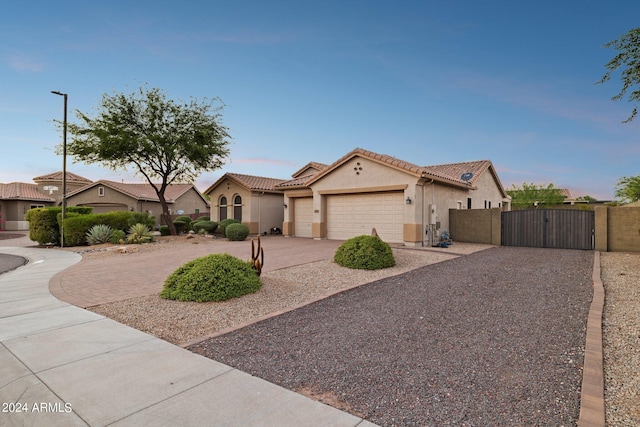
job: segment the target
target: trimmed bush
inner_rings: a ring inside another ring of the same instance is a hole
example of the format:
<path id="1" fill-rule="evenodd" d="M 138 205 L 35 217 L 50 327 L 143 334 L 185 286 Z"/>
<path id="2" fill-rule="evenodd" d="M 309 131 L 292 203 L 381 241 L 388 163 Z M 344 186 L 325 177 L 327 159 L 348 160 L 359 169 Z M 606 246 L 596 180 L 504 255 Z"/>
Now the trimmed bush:
<path id="1" fill-rule="evenodd" d="M 74 216 L 67 218 L 63 221 L 64 225 L 64 242 L 65 246 L 78 246 L 87 244 L 86 235 L 93 226 L 100 224 L 95 215 L 80 215 L 78 216 Z"/>
<path id="2" fill-rule="evenodd" d="M 212 221 L 203 220 L 199 220 L 192 223 L 192 227 L 194 232 L 199 233 L 201 229 L 202 230 L 208 234 L 213 234 L 219 225 L 216 222 Z"/>
<path id="3" fill-rule="evenodd" d="M 198 302 L 213 301 L 221 301 L 255 292 L 261 288 L 261 281 L 248 262 L 239 259 L 228 254 L 212 254 L 186 263 L 173 272 L 167 279 L 160 295 L 161 298 L 183 301 L 194 301 Z"/>
<path id="4" fill-rule="evenodd" d="M 227 226 L 225 230 L 225 234 L 228 240 L 233 241 L 244 241 L 247 237 L 249 233 L 249 229 L 246 225 L 239 223 L 232 223 Z"/>
<path id="5" fill-rule="evenodd" d="M 175 225 L 176 233 L 179 234 L 185 232 L 189 230 L 189 224 L 184 221 L 178 220 L 174 221 L 173 220 L 174 227 Z"/>
<path id="6" fill-rule="evenodd" d="M 162 236 L 167 236 L 171 233 L 170 232 L 169 226 L 165 225 L 161 225 L 159 229 L 161 237 Z"/>
<path id="7" fill-rule="evenodd" d="M 219 222 L 219 230 L 222 234 L 226 236 L 226 227 L 231 224 L 237 223 L 241 223 L 240 221 L 232 218 L 228 218 Z"/>
<path id="8" fill-rule="evenodd" d="M 344 242 L 336 251 L 334 255 L 334 261 L 338 264 L 342 266 L 354 269 L 374 270 L 391 267 L 395 265 L 395 260 L 390 246 L 377 237 L 366 235 L 362 235 L 350 239 Z"/>
<path id="9" fill-rule="evenodd" d="M 103 224 L 99 224 L 91 227 L 86 235 L 86 240 L 89 245 L 93 245 L 97 244 L 106 243 L 110 241 L 113 231 L 111 227 L 107 225 Z"/>
<path id="10" fill-rule="evenodd" d="M 25 215 L 25 221 L 29 221 L 29 236 L 30 240 L 37 242 L 42 245 L 47 244 L 60 244 L 60 220 L 58 215 L 61 215 L 62 207 L 57 207 L 36 208 L 28 210 Z M 89 207 L 74 207 L 69 206 L 66 209 L 67 218 L 79 214 L 85 215 L 91 213 L 93 208 Z M 65 245 L 68 243 L 65 240 Z"/>

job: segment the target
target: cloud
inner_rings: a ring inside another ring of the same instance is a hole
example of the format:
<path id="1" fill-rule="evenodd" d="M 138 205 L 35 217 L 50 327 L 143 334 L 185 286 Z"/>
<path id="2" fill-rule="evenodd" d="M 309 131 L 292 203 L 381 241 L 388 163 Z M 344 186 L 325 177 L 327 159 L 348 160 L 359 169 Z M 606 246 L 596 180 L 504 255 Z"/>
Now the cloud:
<path id="1" fill-rule="evenodd" d="M 44 71 L 44 63 L 34 58 L 30 57 L 26 55 L 11 55 L 6 60 L 10 68 L 20 72 L 34 72 L 38 73 Z"/>

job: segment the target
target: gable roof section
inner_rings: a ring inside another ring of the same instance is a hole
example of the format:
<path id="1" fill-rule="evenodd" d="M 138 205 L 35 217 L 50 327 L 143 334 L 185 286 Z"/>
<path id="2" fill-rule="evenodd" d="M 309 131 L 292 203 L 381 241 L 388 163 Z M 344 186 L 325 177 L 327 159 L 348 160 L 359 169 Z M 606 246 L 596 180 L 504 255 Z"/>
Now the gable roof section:
<path id="1" fill-rule="evenodd" d="M 208 194 L 212 191 L 226 179 L 229 179 L 249 191 L 280 192 L 276 187 L 279 183 L 285 181 L 277 178 L 272 178 L 241 174 L 233 173 L 226 173 L 205 190 L 204 194 Z"/>
<path id="2" fill-rule="evenodd" d="M 63 171 L 58 171 L 60 172 L 56 172 L 40 176 L 33 178 L 33 181 L 37 182 L 38 181 L 47 181 L 51 180 L 62 181 L 63 177 Z M 92 183 L 93 181 L 78 175 L 67 171 L 66 174 L 66 180 L 69 181 L 77 182 Z"/>
<path id="3" fill-rule="evenodd" d="M 20 200 L 31 201 L 54 202 L 56 201 L 56 199 L 39 192 L 36 184 L 15 182 L 7 184 L 0 184 L 0 200 Z"/>
<path id="4" fill-rule="evenodd" d="M 421 166 L 401 160 L 392 156 L 373 152 L 360 148 L 356 148 L 317 174 L 310 177 L 303 183 L 298 182 L 298 186 L 308 186 L 317 181 L 353 158 L 359 156 L 377 162 L 420 178 L 431 179 L 435 181 L 459 187 L 470 188 L 474 188 L 475 184 L 482 173 L 488 170 L 490 170 L 501 192 L 503 197 L 507 196 L 503 187 L 492 164 L 489 160 L 485 160 L 429 166 Z M 467 172 L 473 173 L 473 177 L 467 182 L 461 178 L 462 174 Z M 285 187 L 285 182 L 279 186 Z"/>
<path id="5" fill-rule="evenodd" d="M 66 195 L 69 197 L 99 186 L 105 186 L 126 195 L 139 201 L 146 201 L 159 202 L 159 199 L 154 189 L 150 184 L 140 183 L 124 183 L 106 180 L 99 180 L 88 186 L 79 189 Z M 165 191 L 165 198 L 168 203 L 175 203 L 178 198 L 193 188 L 202 199 L 207 202 L 192 184 L 170 184 Z M 159 184 L 154 184 L 158 186 Z"/>
<path id="6" fill-rule="evenodd" d="M 304 175 L 305 176 L 314 175 L 310 173 L 304 173 L 306 172 L 310 169 L 314 169 L 318 172 L 319 172 L 328 167 L 328 165 L 321 163 L 313 161 L 308 163 L 298 170 L 291 175 L 294 179 L 298 178 Z"/>

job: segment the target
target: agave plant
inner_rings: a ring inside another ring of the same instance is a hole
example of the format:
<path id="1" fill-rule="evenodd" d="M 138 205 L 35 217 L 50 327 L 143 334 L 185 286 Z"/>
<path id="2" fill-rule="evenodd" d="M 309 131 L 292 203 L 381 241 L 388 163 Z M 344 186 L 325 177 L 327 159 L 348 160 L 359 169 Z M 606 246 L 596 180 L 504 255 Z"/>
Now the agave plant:
<path id="1" fill-rule="evenodd" d="M 131 226 L 128 231 L 127 240 L 128 243 L 138 244 L 141 243 L 145 243 L 153 241 L 153 236 L 147 226 L 138 222 L 137 224 Z"/>
<path id="2" fill-rule="evenodd" d="M 109 242 L 113 232 L 112 228 L 110 226 L 103 224 L 99 224 L 92 226 L 86 234 L 86 239 L 88 244 L 91 245 L 105 243 Z"/>

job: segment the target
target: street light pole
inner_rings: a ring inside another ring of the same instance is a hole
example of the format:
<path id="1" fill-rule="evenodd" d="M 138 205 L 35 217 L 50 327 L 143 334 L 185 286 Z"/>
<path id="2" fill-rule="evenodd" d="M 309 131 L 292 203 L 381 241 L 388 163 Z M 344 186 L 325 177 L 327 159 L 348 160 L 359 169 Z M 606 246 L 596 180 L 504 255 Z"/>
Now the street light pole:
<path id="1" fill-rule="evenodd" d="M 68 95 L 59 91 L 51 91 L 51 93 L 56 95 L 63 96 L 64 100 L 63 132 L 63 160 L 62 195 L 61 234 L 60 239 L 61 247 L 64 247 L 64 221 L 66 217 L 66 178 L 67 180 L 66 171 L 67 143 L 67 105 Z"/>

